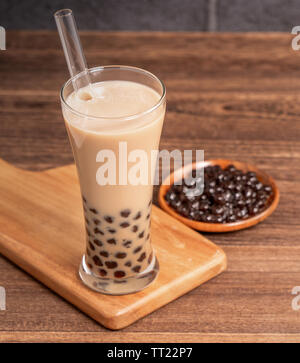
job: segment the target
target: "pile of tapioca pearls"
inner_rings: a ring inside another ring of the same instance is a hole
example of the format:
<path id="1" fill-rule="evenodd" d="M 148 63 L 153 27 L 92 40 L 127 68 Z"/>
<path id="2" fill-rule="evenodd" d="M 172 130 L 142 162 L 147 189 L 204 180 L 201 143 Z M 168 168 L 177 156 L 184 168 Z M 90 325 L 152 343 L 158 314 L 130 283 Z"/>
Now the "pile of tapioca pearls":
<path id="1" fill-rule="evenodd" d="M 252 217 L 262 212 L 270 205 L 274 193 L 271 185 L 264 184 L 258 180 L 256 173 L 251 171 L 245 172 L 236 168 L 234 165 L 230 165 L 223 169 L 218 165 L 208 166 L 204 168 L 204 178 L 199 178 L 199 182 L 192 177 L 193 171 L 188 178 L 182 180 L 181 185 L 172 185 L 165 196 L 166 202 L 177 212 L 183 216 L 190 219 L 201 222 L 214 223 L 231 223 Z M 203 193 L 199 191 L 204 188 Z"/>
<path id="2" fill-rule="evenodd" d="M 129 209 L 122 210 L 115 216 L 102 214 L 96 209 L 88 205 L 87 199 L 83 197 L 85 216 L 87 239 L 87 264 L 90 269 L 102 277 L 108 277 L 123 278 L 143 271 L 151 263 L 153 256 L 150 241 L 150 223 L 151 207 L 152 201 L 150 201 L 145 211 L 133 211 Z"/>

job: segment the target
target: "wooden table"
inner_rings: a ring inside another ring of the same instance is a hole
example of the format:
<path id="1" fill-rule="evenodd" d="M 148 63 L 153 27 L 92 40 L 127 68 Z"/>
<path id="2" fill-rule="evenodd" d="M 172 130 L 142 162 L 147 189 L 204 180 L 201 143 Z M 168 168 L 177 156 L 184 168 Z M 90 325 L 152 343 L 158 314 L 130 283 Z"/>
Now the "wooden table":
<path id="1" fill-rule="evenodd" d="M 119 342 L 280 341 L 300 341 L 300 312 L 292 309 L 292 288 L 300 284 L 300 180 L 300 62 L 299 53 L 291 50 L 291 35 L 277 33 L 237 34 L 167 33 L 109 33 L 83 32 L 82 40 L 89 65 L 128 64 L 148 69 L 163 79 L 167 87 L 168 109 L 160 148 L 204 149 L 206 158 L 231 158 L 256 164 L 275 178 L 281 191 L 281 201 L 275 213 L 263 223 L 247 230 L 225 234 L 208 234 L 208 238 L 223 247 L 228 256 L 229 264 L 227 272 L 123 330 L 114 332 L 106 330 L 56 295 L 4 258 L 0 257 L 0 286 L 5 287 L 7 295 L 7 311 L 0 311 L 0 341 Z M 65 62 L 56 32 L 19 32 L 7 33 L 7 50 L 0 53 L 0 157 L 22 168 L 40 170 L 71 163 L 72 157 L 62 119 L 59 101 L 59 89 L 68 76 Z"/>

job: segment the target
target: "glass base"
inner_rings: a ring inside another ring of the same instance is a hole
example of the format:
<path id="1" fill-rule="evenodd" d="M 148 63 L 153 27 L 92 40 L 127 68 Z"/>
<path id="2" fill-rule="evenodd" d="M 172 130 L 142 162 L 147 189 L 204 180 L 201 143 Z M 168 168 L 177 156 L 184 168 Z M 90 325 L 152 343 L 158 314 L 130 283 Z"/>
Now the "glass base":
<path id="1" fill-rule="evenodd" d="M 79 270 L 79 275 L 84 284 L 90 288 L 96 291 L 104 294 L 113 295 L 123 295 L 137 292 L 145 288 L 151 284 L 156 278 L 159 272 L 159 264 L 157 259 L 153 253 L 153 258 L 147 269 L 136 275 L 126 278 L 115 279 L 107 278 L 103 278 L 96 275 L 89 269 L 86 263 L 84 254 Z"/>

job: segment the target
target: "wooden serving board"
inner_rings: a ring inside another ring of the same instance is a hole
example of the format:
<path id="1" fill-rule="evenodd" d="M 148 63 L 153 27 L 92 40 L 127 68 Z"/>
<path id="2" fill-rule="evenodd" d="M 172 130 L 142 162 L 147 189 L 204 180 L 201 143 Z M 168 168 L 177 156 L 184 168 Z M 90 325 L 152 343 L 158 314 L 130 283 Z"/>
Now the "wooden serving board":
<path id="1" fill-rule="evenodd" d="M 75 167 L 73 165 L 50 170 L 45 172 L 31 172 L 18 169 L 0 160 L 0 252 L 20 267 L 107 328 L 120 329 L 161 307 L 222 272 L 226 267 L 226 256 L 222 250 L 201 235 L 154 206 L 152 216 L 152 240 L 160 265 L 160 273 L 155 282 L 143 291 L 133 294 L 121 296 L 104 295 L 93 291 L 84 286 L 78 277 L 78 269 L 85 246 L 85 236 L 80 194 Z"/>

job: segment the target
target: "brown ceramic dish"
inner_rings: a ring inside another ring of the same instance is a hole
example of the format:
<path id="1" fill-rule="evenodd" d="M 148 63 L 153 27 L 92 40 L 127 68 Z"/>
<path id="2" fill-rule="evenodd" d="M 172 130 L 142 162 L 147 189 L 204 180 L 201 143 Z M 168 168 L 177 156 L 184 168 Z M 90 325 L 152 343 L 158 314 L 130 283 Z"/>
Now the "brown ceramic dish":
<path id="1" fill-rule="evenodd" d="M 163 209 L 171 215 L 192 228 L 200 231 L 209 232 L 229 232 L 244 229 L 252 226 L 266 219 L 277 207 L 279 200 L 279 191 L 272 177 L 261 171 L 254 166 L 241 162 L 222 159 L 212 160 L 203 162 L 190 164 L 184 167 L 183 171 L 179 169 L 172 173 L 164 182 L 161 186 L 159 192 L 159 203 L 162 209 Z M 168 190 L 175 181 L 181 179 L 183 175 L 187 175 L 194 169 L 204 167 L 211 165 L 218 165 L 223 169 L 231 164 L 244 172 L 252 171 L 256 173 L 258 180 L 264 184 L 272 185 L 273 191 L 272 199 L 270 202 L 269 206 L 262 212 L 252 217 L 232 223 L 208 223 L 195 221 L 184 217 L 179 214 L 172 208 L 168 205 L 164 197 Z"/>

